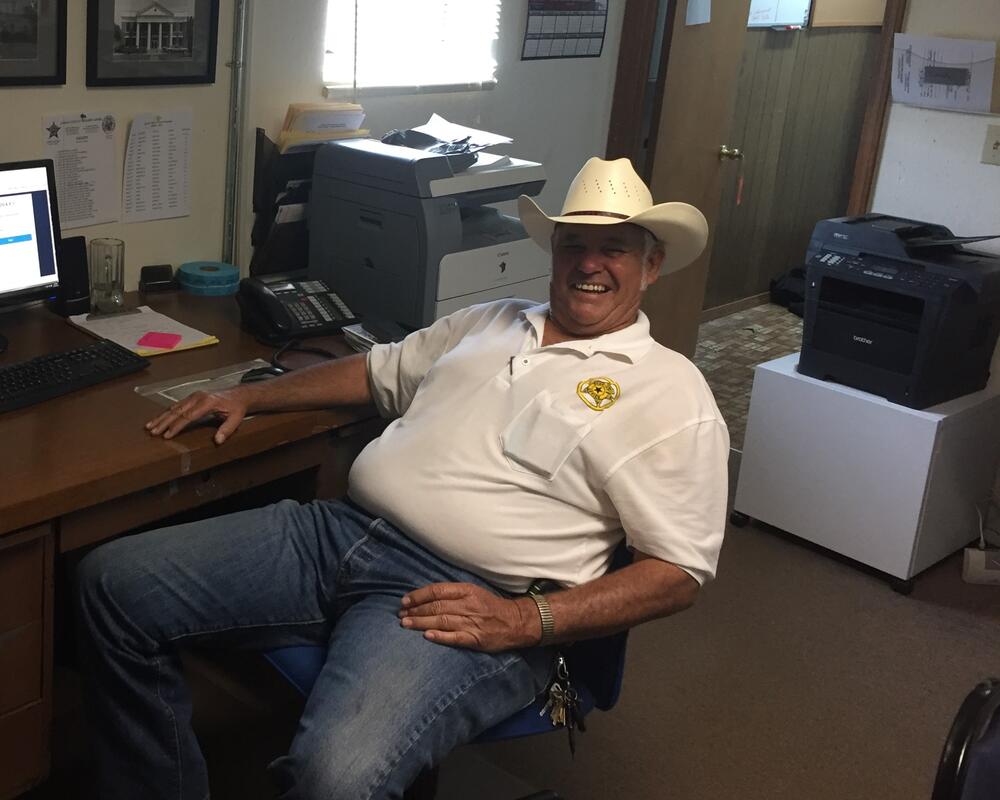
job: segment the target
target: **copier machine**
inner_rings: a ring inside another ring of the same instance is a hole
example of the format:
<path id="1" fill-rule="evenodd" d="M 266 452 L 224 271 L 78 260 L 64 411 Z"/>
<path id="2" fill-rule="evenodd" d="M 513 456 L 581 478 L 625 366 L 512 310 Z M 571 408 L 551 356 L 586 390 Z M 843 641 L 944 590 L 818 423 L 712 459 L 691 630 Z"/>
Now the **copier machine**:
<path id="1" fill-rule="evenodd" d="M 316 153 L 309 210 L 310 243 L 308 273 L 332 286 L 355 313 L 385 319 L 410 328 L 420 328 L 453 311 L 477 303 L 513 296 L 543 301 L 548 298 L 550 262 L 549 255 L 531 241 L 519 221 L 487 205 L 539 193 L 546 180 L 541 164 L 512 158 L 503 160 L 502 166 L 453 170 L 453 157 L 365 138 L 326 143 Z"/>
<path id="2" fill-rule="evenodd" d="M 1000 328 L 1000 257 L 964 250 L 963 243 L 995 237 L 956 237 L 944 226 L 879 214 L 823 220 L 816 225 L 807 252 L 806 289 L 802 346 L 798 371 L 812 377 L 827 379 L 873 393 L 905 406 L 920 409 L 984 388 L 989 376 L 989 366 Z"/>

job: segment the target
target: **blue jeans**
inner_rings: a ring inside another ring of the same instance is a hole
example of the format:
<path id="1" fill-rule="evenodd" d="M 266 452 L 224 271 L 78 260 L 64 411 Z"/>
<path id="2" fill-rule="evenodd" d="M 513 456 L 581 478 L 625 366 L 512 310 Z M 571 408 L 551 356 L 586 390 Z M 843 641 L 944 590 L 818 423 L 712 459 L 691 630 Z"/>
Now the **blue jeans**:
<path id="1" fill-rule="evenodd" d="M 207 768 L 190 724 L 191 704 L 177 652 L 178 645 L 217 646 L 255 650 L 302 644 L 323 644 L 327 649 L 327 661 L 305 707 L 289 752 L 268 767 L 284 798 L 398 798 L 421 770 L 527 704 L 546 686 L 552 655 L 548 648 L 487 654 L 430 643 L 419 632 L 401 628 L 397 615 L 403 593 L 439 580 L 469 582 L 500 592 L 477 576 L 453 566 L 419 546 L 389 524 L 345 503 L 319 501 L 303 505 L 287 500 L 273 506 L 122 538 L 99 547 L 80 563 L 78 612 L 88 714 L 97 764 L 100 797 L 109 800 L 143 799 L 202 800 L 208 796 Z"/>

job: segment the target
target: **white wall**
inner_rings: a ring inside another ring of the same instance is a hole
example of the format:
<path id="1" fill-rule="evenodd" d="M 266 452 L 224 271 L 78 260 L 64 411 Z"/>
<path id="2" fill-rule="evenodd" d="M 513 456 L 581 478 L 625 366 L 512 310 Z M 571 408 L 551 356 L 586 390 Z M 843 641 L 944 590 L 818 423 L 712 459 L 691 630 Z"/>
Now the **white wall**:
<path id="1" fill-rule="evenodd" d="M 979 163 L 988 125 L 1000 122 L 998 115 L 972 114 L 932 110 L 892 104 L 872 204 L 873 211 L 944 224 L 958 235 L 1000 234 L 1000 167 Z M 910 0 L 903 31 L 916 35 L 935 35 L 994 40 L 1000 40 L 1000 0 L 951 0 L 947 4 L 934 0 Z M 1000 346 L 999 342 L 992 359 L 989 386 L 1000 387 Z M 1000 254 L 1000 239 L 975 245 L 975 249 Z"/>
<path id="2" fill-rule="evenodd" d="M 496 150 L 543 163 L 549 179 L 539 199 L 545 210 L 557 211 L 570 181 L 589 156 L 604 154 L 615 78 L 624 2 L 610 3 L 607 33 L 601 58 L 530 61 L 519 61 L 528 0 L 504 0 L 500 18 L 499 81 L 495 90 L 369 98 L 361 98 L 373 137 L 395 128 L 403 129 L 424 123 L 433 111 L 453 122 L 505 134 L 516 140 L 509 147 Z M 249 197 L 254 129 L 259 126 L 275 138 L 289 102 L 322 100 L 322 56 L 326 3 L 285 3 L 272 0 L 254 3 L 249 76 L 249 95 L 242 197 Z M 241 209 L 239 262 L 249 263 L 249 232 L 252 221 L 248 202 Z"/>
<path id="3" fill-rule="evenodd" d="M 216 77 L 215 85 L 119 87 L 87 88 L 85 84 L 86 32 L 86 2 L 69 0 L 67 27 L 67 80 L 63 87 L 0 87 L 3 120 L 0 161 L 44 158 L 41 118 L 51 113 L 96 112 L 110 111 L 118 117 L 116 137 L 116 186 L 120 187 L 129 120 L 141 113 L 188 108 L 193 109 L 192 215 L 186 218 L 129 224 L 106 224 L 66 230 L 63 235 L 113 236 L 126 242 L 126 288 L 136 288 L 140 265 L 171 262 L 175 267 L 188 260 L 220 258 L 222 246 L 226 140 L 230 72 L 223 64 L 230 59 L 233 9 L 232 0 L 221 0 Z"/>
<path id="4" fill-rule="evenodd" d="M 190 217 L 144 223 L 99 225 L 68 230 L 65 235 L 114 236 L 126 241 L 126 288 L 135 289 L 141 265 L 221 258 L 230 71 L 226 66 L 232 47 L 233 0 L 221 0 L 215 85 L 86 88 L 85 84 L 86 2 L 70 0 L 68 14 L 67 83 L 62 87 L 0 88 L 4 120 L 0 145 L 0 161 L 42 158 L 41 118 L 49 113 L 109 111 L 118 116 L 116 183 L 119 187 L 129 120 L 141 113 L 190 107 L 194 113 L 192 212 Z M 363 99 L 372 135 L 423 123 L 433 111 L 455 122 L 504 133 L 516 139 L 509 153 L 544 163 L 550 180 L 540 198 L 547 210 L 556 210 L 572 177 L 588 157 L 605 151 L 624 2 L 611 3 L 604 52 L 600 58 L 520 62 L 519 57 L 528 0 L 504 0 L 500 20 L 499 85 L 495 90 Z M 259 125 L 275 136 L 289 102 L 323 100 L 321 71 L 326 2 L 283 2 L 279 0 L 253 0 L 251 7 L 251 48 L 249 57 L 245 140 L 236 262 L 246 270 L 250 256 L 250 206 L 254 128 Z"/>
<path id="5" fill-rule="evenodd" d="M 894 104 L 890 111 L 885 141 L 872 204 L 875 211 L 945 224 L 959 235 L 1000 234 L 1000 167 L 981 164 L 980 160 L 988 125 L 1000 123 L 999 116 L 930 110 Z M 1000 0 L 951 0 L 947 4 L 934 0 L 910 0 L 904 31 L 916 35 L 937 35 L 1000 41 Z M 980 249 L 1000 254 L 999 240 L 975 246 Z"/>

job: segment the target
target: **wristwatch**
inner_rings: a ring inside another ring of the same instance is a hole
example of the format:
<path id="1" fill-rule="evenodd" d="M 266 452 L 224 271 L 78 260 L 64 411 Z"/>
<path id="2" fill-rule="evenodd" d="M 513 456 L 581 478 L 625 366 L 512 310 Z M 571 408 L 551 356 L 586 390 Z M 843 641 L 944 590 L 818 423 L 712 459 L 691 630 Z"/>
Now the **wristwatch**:
<path id="1" fill-rule="evenodd" d="M 545 596 L 539 591 L 529 588 L 528 594 L 534 602 L 537 607 L 541 622 L 541 637 L 539 642 L 539 646 L 546 646 L 552 643 L 554 636 L 554 619 L 550 605 Z"/>

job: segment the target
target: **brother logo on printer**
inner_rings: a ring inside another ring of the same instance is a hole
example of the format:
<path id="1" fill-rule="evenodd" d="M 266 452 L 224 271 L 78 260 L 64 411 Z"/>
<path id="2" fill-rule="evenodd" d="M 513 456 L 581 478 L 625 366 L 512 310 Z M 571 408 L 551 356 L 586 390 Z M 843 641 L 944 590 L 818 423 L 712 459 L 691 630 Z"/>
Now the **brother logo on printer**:
<path id="1" fill-rule="evenodd" d="M 852 337 L 853 341 L 869 345 L 873 343 L 873 339 L 863 337 L 858 335 L 853 335 Z"/>

